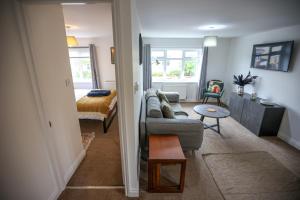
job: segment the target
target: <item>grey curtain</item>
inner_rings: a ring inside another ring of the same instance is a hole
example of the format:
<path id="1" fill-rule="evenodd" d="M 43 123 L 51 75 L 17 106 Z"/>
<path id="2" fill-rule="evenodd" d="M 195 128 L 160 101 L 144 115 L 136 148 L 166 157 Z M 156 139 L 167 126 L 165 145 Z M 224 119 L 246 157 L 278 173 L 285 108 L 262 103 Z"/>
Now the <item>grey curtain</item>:
<path id="1" fill-rule="evenodd" d="M 145 44 L 144 46 L 144 50 L 143 67 L 143 90 L 146 90 L 152 87 L 152 78 L 151 61 L 151 48 L 150 44 Z"/>
<path id="2" fill-rule="evenodd" d="M 201 68 L 199 81 L 198 86 L 197 99 L 199 100 L 203 98 L 203 93 L 206 87 L 206 80 L 207 70 L 208 54 L 208 47 L 204 47 L 203 52 L 202 64 Z"/>
<path id="3" fill-rule="evenodd" d="M 92 80 L 93 88 L 96 89 L 100 88 L 100 80 L 99 69 L 97 59 L 96 46 L 94 44 L 90 44 L 89 46 L 90 52 L 91 67 L 92 75 Z"/>

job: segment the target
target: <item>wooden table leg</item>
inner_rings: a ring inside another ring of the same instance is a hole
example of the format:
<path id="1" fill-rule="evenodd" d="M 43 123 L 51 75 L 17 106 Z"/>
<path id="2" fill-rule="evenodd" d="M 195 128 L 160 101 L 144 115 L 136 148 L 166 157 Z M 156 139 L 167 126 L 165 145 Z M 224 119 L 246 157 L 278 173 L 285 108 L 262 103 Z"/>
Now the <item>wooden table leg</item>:
<path id="1" fill-rule="evenodd" d="M 184 189 L 185 179 L 186 164 L 186 160 L 182 162 L 181 165 L 180 180 L 179 189 L 181 193 L 182 193 Z"/>
<path id="2" fill-rule="evenodd" d="M 160 168 L 161 164 L 160 163 L 156 163 L 155 168 L 155 180 L 154 189 L 159 189 L 160 185 Z"/>
<path id="3" fill-rule="evenodd" d="M 153 165 L 151 161 L 148 161 L 148 189 L 150 192 L 153 188 Z"/>

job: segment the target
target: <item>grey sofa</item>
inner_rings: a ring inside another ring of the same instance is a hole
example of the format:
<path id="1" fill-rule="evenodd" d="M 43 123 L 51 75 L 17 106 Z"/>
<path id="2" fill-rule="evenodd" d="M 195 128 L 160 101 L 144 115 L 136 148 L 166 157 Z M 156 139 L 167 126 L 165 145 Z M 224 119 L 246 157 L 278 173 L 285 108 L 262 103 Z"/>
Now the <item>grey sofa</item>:
<path id="1" fill-rule="evenodd" d="M 178 135 L 182 147 L 184 151 L 192 150 L 196 150 L 200 148 L 202 143 L 203 137 L 203 125 L 200 120 L 190 119 L 189 118 L 187 113 L 183 111 L 183 110 L 179 103 L 179 94 L 171 92 L 164 92 L 172 107 L 175 114 L 175 119 L 163 118 L 160 108 L 160 102 L 158 97 L 152 96 L 143 95 L 142 100 L 140 120 L 140 145 L 142 152 L 142 157 L 146 160 L 148 153 L 148 136 L 151 134 L 173 134 Z"/>

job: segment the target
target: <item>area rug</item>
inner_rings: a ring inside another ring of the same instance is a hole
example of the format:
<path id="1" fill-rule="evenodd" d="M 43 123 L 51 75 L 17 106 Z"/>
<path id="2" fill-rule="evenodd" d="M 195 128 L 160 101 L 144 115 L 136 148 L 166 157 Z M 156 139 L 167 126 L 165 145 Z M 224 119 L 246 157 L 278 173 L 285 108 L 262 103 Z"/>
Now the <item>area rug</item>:
<path id="1" fill-rule="evenodd" d="M 85 150 L 87 150 L 90 144 L 93 140 L 95 137 L 95 133 L 93 132 L 89 133 L 83 133 L 81 134 L 82 138 L 82 143 Z"/>
<path id="2" fill-rule="evenodd" d="M 204 154 L 203 157 L 220 191 L 225 199 L 300 199 L 300 179 L 279 162 L 271 155 L 267 152 L 261 151 L 256 152 L 240 153 L 228 153 Z"/>

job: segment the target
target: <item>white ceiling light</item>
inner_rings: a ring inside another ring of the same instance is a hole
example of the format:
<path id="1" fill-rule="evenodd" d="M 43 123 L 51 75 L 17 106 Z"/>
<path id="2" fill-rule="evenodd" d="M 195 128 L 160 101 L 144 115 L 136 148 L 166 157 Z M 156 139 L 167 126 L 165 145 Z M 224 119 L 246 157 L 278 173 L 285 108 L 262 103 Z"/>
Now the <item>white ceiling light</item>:
<path id="1" fill-rule="evenodd" d="M 82 2 L 72 2 L 74 3 L 71 2 L 67 3 L 66 1 L 65 3 L 61 3 L 61 5 L 86 5 L 86 3 Z"/>
<path id="2" fill-rule="evenodd" d="M 217 36 L 208 36 L 204 37 L 204 39 L 203 46 L 206 47 L 213 47 L 217 46 Z"/>
<path id="3" fill-rule="evenodd" d="M 199 26 L 198 29 L 200 30 L 217 30 L 224 29 L 228 26 L 220 24 L 219 24 L 212 24 L 210 25 Z"/>

